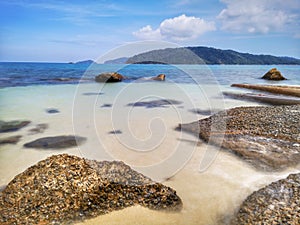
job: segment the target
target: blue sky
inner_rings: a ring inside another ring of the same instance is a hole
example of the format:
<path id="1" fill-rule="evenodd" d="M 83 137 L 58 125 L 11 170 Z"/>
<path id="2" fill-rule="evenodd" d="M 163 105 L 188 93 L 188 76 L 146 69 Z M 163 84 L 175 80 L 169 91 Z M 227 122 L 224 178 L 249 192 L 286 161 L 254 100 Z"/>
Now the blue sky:
<path id="1" fill-rule="evenodd" d="M 157 0 L 146 1 L 136 0 L 127 1 L 123 0 L 64 1 L 50 0 L 45 1 L 27 0 L 0 0 L 0 30 L 0 61 L 36 61 L 65 62 L 89 59 L 96 59 L 113 49 L 133 42 L 151 40 L 171 42 L 183 46 L 207 46 L 225 49 L 230 49 L 257 54 L 271 54 L 281 56 L 290 56 L 300 58 L 300 0 L 294 0 Z"/>

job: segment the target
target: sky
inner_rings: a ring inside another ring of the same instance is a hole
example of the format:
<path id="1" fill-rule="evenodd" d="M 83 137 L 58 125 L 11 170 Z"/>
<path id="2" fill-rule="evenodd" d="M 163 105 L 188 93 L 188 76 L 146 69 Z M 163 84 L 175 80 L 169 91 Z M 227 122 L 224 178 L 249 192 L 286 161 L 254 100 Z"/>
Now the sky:
<path id="1" fill-rule="evenodd" d="M 40 1 L 34 0 L 0 0 L 0 61 L 71 62 L 89 59 L 95 60 L 109 53 L 132 43 L 148 41 L 154 41 L 164 43 L 169 43 L 180 46 L 205 46 L 223 49 L 231 49 L 241 52 L 246 52 L 254 54 L 270 54 L 278 56 L 287 56 L 300 58 L 300 0 L 294 0 L 150 0 L 84 0 L 63 1 L 53 0 Z"/>

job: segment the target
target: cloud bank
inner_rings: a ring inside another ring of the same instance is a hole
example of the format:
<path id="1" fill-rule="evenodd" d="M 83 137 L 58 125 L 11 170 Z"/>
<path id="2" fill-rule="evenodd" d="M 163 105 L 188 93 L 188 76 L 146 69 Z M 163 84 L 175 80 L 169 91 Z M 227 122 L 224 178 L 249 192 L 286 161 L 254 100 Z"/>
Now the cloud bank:
<path id="1" fill-rule="evenodd" d="M 217 17 L 220 21 L 222 30 L 230 31 L 240 33 L 261 33 L 265 34 L 274 31 L 281 31 L 298 18 L 299 19 L 295 9 L 299 8 L 299 3 L 295 0 L 287 0 L 285 1 L 279 0 L 220 0 L 227 6 L 220 13 Z"/>

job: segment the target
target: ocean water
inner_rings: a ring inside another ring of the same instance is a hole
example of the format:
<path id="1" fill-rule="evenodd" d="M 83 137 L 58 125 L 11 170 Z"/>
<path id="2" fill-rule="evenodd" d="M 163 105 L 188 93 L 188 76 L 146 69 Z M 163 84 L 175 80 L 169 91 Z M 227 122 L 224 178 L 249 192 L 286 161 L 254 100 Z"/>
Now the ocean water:
<path id="1" fill-rule="evenodd" d="M 137 206 L 114 212 L 83 222 L 82 224 L 221 224 L 227 224 L 245 198 L 254 191 L 293 172 L 299 172 L 300 168 L 290 168 L 281 172 L 271 173 L 257 170 L 252 166 L 231 153 L 198 140 L 196 136 L 174 130 L 178 124 L 192 122 L 206 117 L 211 113 L 228 108 L 240 106 L 255 106 L 264 104 L 224 98 L 222 91 L 243 91 L 229 86 L 233 83 L 249 83 L 278 84 L 278 82 L 272 82 L 259 79 L 264 73 L 273 67 L 277 67 L 287 79 L 279 84 L 300 85 L 300 66 L 239 66 L 221 65 L 215 66 L 187 65 L 96 65 L 40 63 L 0 63 L 0 120 L 26 119 L 32 121 L 28 126 L 16 132 L 0 134 L 0 138 L 16 135 L 22 135 L 20 142 L 15 145 L 0 145 L 0 186 L 4 186 L 19 173 L 40 160 L 54 154 L 68 153 L 91 159 L 102 160 L 121 160 L 140 172 L 175 189 L 183 202 L 183 211 L 176 213 L 168 213 L 151 210 Z M 27 149 L 22 146 L 26 143 L 41 137 L 74 134 L 86 137 L 87 141 L 80 146 L 63 150 L 49 150 Z M 94 83 L 94 76 L 104 71 L 117 71 L 129 78 L 125 82 L 110 84 Z M 148 82 L 141 78 L 155 76 L 164 72 L 168 78 L 166 82 Z M 39 124 L 47 124 L 48 128 L 42 133 L 33 134 L 29 131 Z M 51 114 L 47 113 L 47 109 L 57 109 L 59 113 Z M 201 113 L 193 113 L 196 108 Z M 144 104 L 134 104 L 137 102 L 144 102 Z"/>
<path id="2" fill-rule="evenodd" d="M 270 69 L 276 66 L 288 80 L 282 81 L 281 84 L 300 84 L 299 69 L 299 65 L 176 65 L 126 64 L 122 65 L 118 64 L 94 64 L 90 65 L 86 64 L 54 63 L 34 63 L 4 62 L 0 64 L 0 87 L 13 87 L 18 86 L 41 85 L 66 84 L 75 84 L 81 82 L 93 82 L 95 76 L 103 72 L 117 71 L 128 78 L 127 83 L 143 77 L 152 77 L 162 73 L 166 74 L 167 78 L 167 82 L 182 83 L 195 83 L 195 79 L 199 84 L 216 83 L 222 85 L 229 85 L 233 83 L 253 83 L 272 84 L 272 82 L 259 79 Z"/>

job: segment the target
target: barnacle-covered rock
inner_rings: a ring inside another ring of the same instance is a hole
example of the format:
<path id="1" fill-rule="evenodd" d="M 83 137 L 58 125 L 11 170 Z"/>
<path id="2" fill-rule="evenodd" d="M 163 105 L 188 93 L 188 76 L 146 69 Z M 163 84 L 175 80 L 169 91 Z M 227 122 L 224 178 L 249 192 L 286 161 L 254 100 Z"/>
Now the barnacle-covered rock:
<path id="1" fill-rule="evenodd" d="M 113 162 L 105 161 L 99 162 L 65 154 L 52 156 L 39 162 L 14 178 L 6 187 L 2 192 L 0 196 L 0 224 L 46 224 L 67 223 L 93 217 L 130 206 L 138 204 L 152 209 L 161 210 L 169 210 L 176 211 L 181 209 L 182 205 L 181 199 L 176 195 L 176 191 L 159 183 L 154 182 L 149 178 L 133 170 L 127 165 L 122 162 L 112 161 Z"/>
<path id="2" fill-rule="evenodd" d="M 232 224 L 236 225 L 243 224 L 285 224 L 296 225 L 300 224 L 300 173 L 290 175 L 285 179 L 274 182 L 267 186 L 253 193 L 244 201 L 232 222 Z"/>
<path id="3" fill-rule="evenodd" d="M 193 133 L 203 140 L 212 144 L 215 144 L 230 150 L 247 161 L 253 164 L 256 168 L 269 171 L 278 170 L 282 170 L 290 166 L 297 166 L 300 162 L 300 105 L 292 105 L 290 106 L 254 107 L 239 107 L 220 112 L 201 120 L 187 124 L 180 124 L 178 129 Z"/>

